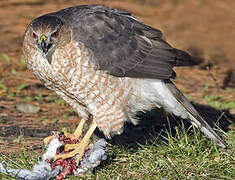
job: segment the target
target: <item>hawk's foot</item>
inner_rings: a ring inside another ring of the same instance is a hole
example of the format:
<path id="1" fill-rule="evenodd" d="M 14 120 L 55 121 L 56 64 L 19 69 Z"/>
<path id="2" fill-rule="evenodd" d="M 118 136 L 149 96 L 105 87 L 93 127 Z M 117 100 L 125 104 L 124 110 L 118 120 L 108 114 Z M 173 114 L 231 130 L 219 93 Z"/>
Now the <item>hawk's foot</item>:
<path id="1" fill-rule="evenodd" d="M 78 164 L 84 155 L 85 151 L 85 150 L 91 148 L 93 144 L 89 143 L 91 135 L 92 135 L 94 131 L 97 126 L 95 122 L 92 123 L 89 129 L 85 135 L 81 140 L 81 137 L 80 139 L 82 130 L 80 127 L 81 131 L 76 131 L 78 130 L 81 123 L 84 125 L 81 121 L 77 129 L 75 130 L 76 134 L 76 136 L 73 134 L 68 133 L 64 133 L 64 136 L 67 136 L 64 141 L 65 145 L 64 151 L 66 152 L 63 154 L 59 154 L 55 155 L 54 160 L 60 159 L 64 159 L 71 158 L 77 155 L 78 153 L 78 158 L 77 156 L 76 161 Z M 73 137 L 68 141 L 66 141 L 67 137 Z M 78 135 L 79 135 L 78 139 L 71 139 L 77 136 Z"/>
<path id="2" fill-rule="evenodd" d="M 48 145 L 54 137 L 54 135 L 50 135 L 52 136 L 49 136 L 45 138 L 44 139 L 43 141 L 45 145 Z"/>
<path id="3" fill-rule="evenodd" d="M 82 118 L 80 121 L 80 122 L 73 134 L 72 134 L 66 131 L 68 130 L 64 129 L 66 128 L 62 129 L 63 134 L 64 132 L 65 138 L 67 138 L 72 140 L 77 139 L 79 139 L 82 134 L 82 131 L 84 127 L 86 120 Z"/>
<path id="4" fill-rule="evenodd" d="M 79 124 L 73 134 L 66 131 L 68 130 L 65 128 L 62 129 L 62 133 L 61 133 L 64 137 L 62 138 L 64 139 L 60 138 L 62 140 L 66 139 L 73 140 L 78 140 L 80 137 L 82 133 L 83 128 L 85 124 L 86 120 L 82 119 L 81 119 Z M 53 134 L 52 136 L 47 136 L 49 137 L 44 138 L 44 144 L 47 145 L 51 142 L 50 141 L 54 138 Z"/>
<path id="5" fill-rule="evenodd" d="M 86 150 L 91 148 L 93 145 L 92 143 L 82 141 L 80 142 L 79 142 L 75 144 L 66 144 L 65 147 L 64 152 L 66 153 L 62 154 L 58 154 L 53 157 L 54 161 L 58 159 L 63 159 L 72 158 L 76 156 L 77 155 L 79 156 L 76 158 L 76 162 L 79 162 L 82 158 Z"/>

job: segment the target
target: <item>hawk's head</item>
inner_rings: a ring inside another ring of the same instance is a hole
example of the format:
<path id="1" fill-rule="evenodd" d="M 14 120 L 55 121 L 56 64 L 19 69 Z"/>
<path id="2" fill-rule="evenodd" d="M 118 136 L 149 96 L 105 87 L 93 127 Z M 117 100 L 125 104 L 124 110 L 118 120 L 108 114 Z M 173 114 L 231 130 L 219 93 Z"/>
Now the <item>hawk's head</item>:
<path id="1" fill-rule="evenodd" d="M 32 21 L 27 31 L 28 35 L 27 37 L 31 36 L 30 37 L 31 44 L 39 51 L 40 51 L 43 57 L 43 58 L 47 58 L 50 63 L 51 56 L 57 47 L 63 44 L 66 35 L 65 30 L 66 32 L 66 28 L 64 28 L 64 23 L 60 18 L 50 15 L 45 15 L 40 17 L 39 17 Z"/>

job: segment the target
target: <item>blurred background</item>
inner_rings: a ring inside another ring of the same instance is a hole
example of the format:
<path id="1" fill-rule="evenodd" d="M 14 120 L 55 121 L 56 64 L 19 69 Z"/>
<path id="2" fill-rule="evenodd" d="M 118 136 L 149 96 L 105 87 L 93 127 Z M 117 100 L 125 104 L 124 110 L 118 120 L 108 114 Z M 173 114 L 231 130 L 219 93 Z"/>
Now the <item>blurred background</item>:
<path id="1" fill-rule="evenodd" d="M 170 44 L 175 47 L 189 52 L 198 63 L 198 66 L 192 67 L 176 68 L 177 78 L 174 82 L 182 90 L 189 100 L 197 104 L 200 112 L 206 114 L 214 114 L 213 118 L 217 119 L 224 115 L 229 116 L 229 119 L 234 119 L 235 111 L 235 63 L 234 59 L 235 55 L 234 45 L 235 37 L 235 0 L 229 0 L 224 1 L 218 0 L 108 0 L 10 0 L 1 0 L 0 3 L 0 145 L 6 145 L 3 147 L 10 147 L 11 152 L 18 149 L 17 143 L 21 142 L 24 136 L 26 148 L 28 146 L 37 150 L 40 146 L 42 138 L 49 134 L 51 130 L 59 129 L 61 127 L 75 128 L 78 120 L 77 116 L 65 102 L 59 98 L 52 92 L 48 90 L 27 70 L 22 52 L 22 39 L 26 28 L 32 19 L 44 14 L 74 5 L 91 4 L 104 4 L 111 7 L 124 9 L 130 12 L 141 21 L 162 31 Z M 230 125 L 228 129 L 234 129 L 234 125 Z M 200 109 L 201 105 L 209 108 Z"/>

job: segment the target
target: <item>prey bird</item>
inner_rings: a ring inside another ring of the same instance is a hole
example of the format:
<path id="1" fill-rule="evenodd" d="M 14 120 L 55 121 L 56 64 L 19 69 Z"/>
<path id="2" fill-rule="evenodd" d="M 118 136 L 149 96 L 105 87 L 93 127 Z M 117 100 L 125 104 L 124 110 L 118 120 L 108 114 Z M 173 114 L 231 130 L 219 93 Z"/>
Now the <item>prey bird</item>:
<path id="1" fill-rule="evenodd" d="M 82 118 L 77 128 L 73 134 L 65 132 L 65 135 L 75 139 L 81 136 L 84 125 L 88 119 L 91 120 L 90 127 L 80 142 L 76 144 L 67 144 L 65 148 L 71 152 L 63 155 L 56 155 L 54 159 L 72 157 L 79 153 L 78 162 L 82 157 L 91 136 L 97 127 L 101 130 L 108 139 L 113 135 L 122 133 L 125 121 L 129 121 L 135 124 L 139 122 L 135 114 L 141 111 L 148 111 L 154 108 L 162 108 L 166 111 L 184 119 L 188 119 L 193 125 L 197 127 L 217 145 L 222 148 L 226 149 L 227 145 L 216 133 L 199 114 L 186 98 L 176 87 L 170 79 L 176 77 L 176 73 L 172 70 L 174 66 L 189 66 L 193 64 L 191 56 L 187 53 L 181 50 L 176 49 L 167 43 L 161 31 L 142 23 L 128 12 L 123 10 L 110 8 L 103 5 L 84 5 L 71 7 L 55 12 L 43 15 L 33 20 L 28 26 L 25 33 L 23 43 L 23 51 L 27 64 L 28 69 L 48 88 L 54 91 L 68 103 L 77 113 Z"/>

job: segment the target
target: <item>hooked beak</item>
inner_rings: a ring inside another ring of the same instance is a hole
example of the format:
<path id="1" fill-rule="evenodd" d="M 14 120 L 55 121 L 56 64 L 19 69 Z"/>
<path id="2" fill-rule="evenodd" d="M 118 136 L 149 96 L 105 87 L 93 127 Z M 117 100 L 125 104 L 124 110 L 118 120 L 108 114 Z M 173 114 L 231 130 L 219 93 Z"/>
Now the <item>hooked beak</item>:
<path id="1" fill-rule="evenodd" d="M 47 38 L 45 35 L 42 35 L 40 38 L 40 42 L 39 47 L 42 51 L 42 54 L 43 58 L 46 58 L 48 51 L 50 47 L 48 43 Z"/>
<path id="2" fill-rule="evenodd" d="M 45 40 L 43 39 L 41 43 L 41 48 L 43 52 L 42 56 L 43 54 L 43 58 L 45 58 L 48 52 L 48 46 Z"/>

